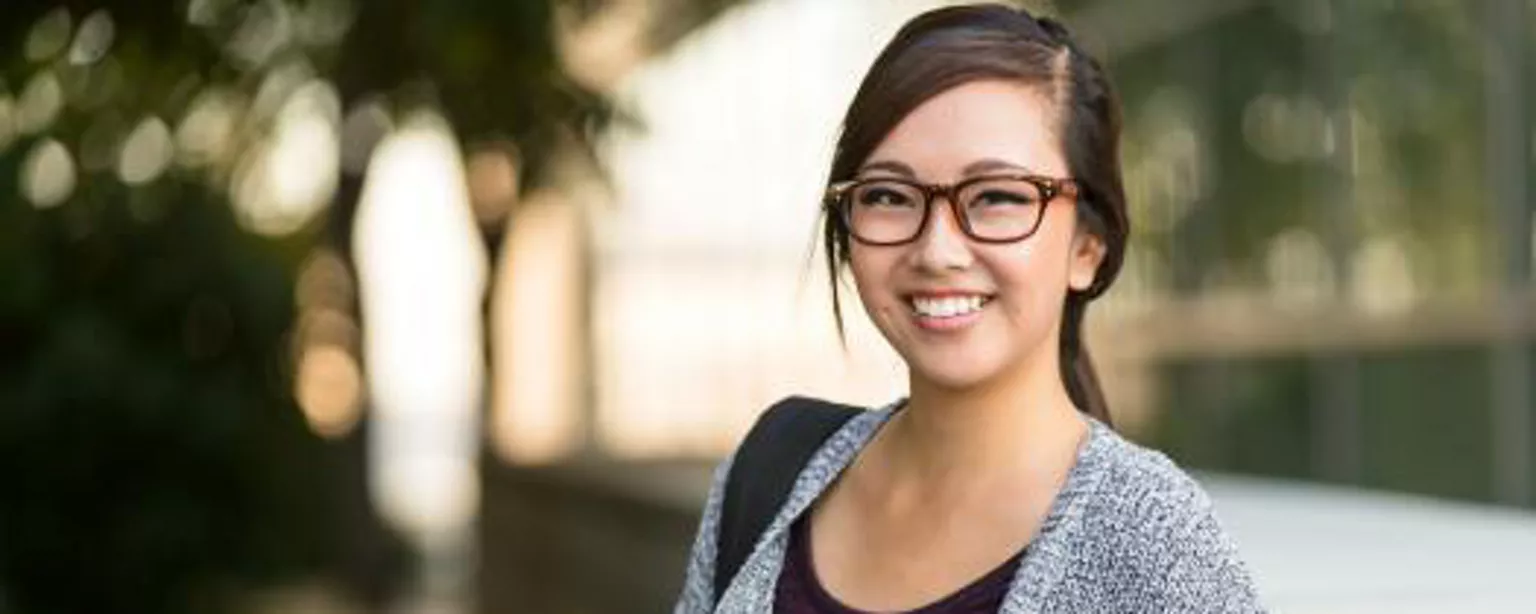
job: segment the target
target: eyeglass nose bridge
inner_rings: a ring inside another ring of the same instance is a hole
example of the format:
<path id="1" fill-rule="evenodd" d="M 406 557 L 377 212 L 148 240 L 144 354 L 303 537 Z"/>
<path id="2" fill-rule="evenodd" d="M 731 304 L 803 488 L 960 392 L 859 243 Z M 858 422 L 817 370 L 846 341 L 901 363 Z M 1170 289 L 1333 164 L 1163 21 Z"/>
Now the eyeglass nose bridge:
<path id="1" fill-rule="evenodd" d="M 977 238 L 963 209 L 963 205 L 960 201 L 959 190 L 966 182 L 949 183 L 915 184 L 922 192 L 924 197 L 923 217 L 915 235 L 910 241 L 921 241 L 927 233 L 933 213 L 933 209 L 937 207 L 938 197 L 943 196 L 949 205 L 950 213 L 962 235 L 970 240 Z"/>

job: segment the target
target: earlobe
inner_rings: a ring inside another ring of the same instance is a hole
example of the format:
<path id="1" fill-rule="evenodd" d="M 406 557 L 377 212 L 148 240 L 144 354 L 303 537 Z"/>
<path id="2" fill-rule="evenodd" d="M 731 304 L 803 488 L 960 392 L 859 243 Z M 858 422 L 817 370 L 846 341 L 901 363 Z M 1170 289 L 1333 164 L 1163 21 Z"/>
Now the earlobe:
<path id="1" fill-rule="evenodd" d="M 1096 235 L 1088 232 L 1083 232 L 1074 237 L 1072 251 L 1069 274 L 1069 285 L 1073 290 L 1080 291 L 1088 290 L 1093 284 L 1100 264 L 1103 260 L 1107 251 L 1103 240 Z"/>

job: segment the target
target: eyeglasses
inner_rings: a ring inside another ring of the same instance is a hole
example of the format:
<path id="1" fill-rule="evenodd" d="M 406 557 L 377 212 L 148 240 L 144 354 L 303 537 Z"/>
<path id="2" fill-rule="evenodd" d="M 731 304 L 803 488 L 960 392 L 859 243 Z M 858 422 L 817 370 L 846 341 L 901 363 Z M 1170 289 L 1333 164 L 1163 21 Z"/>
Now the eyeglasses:
<path id="1" fill-rule="evenodd" d="M 1022 174 L 976 176 L 954 184 L 926 184 L 906 179 L 888 178 L 854 180 L 835 183 L 827 189 L 825 203 L 845 230 L 861 243 L 878 246 L 893 246 L 913 242 L 921 235 L 927 223 L 934 200 L 941 195 L 948 199 L 959 226 L 967 237 L 982 243 L 1006 243 L 1020 241 L 1032 235 L 1040 225 L 1045 207 L 1058 196 L 1076 196 L 1078 191 L 1076 181 Z"/>

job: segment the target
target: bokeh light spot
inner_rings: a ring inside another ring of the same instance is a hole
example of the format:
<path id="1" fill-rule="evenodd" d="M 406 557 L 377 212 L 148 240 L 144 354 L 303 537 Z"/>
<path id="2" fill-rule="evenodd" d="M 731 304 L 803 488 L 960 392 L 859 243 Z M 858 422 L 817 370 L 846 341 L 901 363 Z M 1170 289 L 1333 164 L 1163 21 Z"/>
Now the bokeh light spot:
<path id="1" fill-rule="evenodd" d="M 70 63 L 81 65 L 92 64 L 100 60 L 111 46 L 115 35 L 115 25 L 109 13 L 104 10 L 97 10 L 83 20 L 68 53 Z"/>
<path id="2" fill-rule="evenodd" d="M 214 88 L 206 90 L 198 95 L 191 104 L 188 111 L 177 128 L 175 136 L 178 160 L 181 164 L 192 167 L 210 164 L 224 159 L 228 155 L 242 105 L 237 95 L 228 91 Z"/>
<path id="3" fill-rule="evenodd" d="M 36 144 L 22 164 L 20 182 L 23 196 L 38 208 L 46 208 L 58 205 L 66 200 L 72 193 L 76 186 L 77 174 L 74 161 L 65 146 L 57 140 L 47 139 Z"/>
<path id="4" fill-rule="evenodd" d="M 1265 260 L 1266 269 L 1271 295 L 1277 304 L 1288 306 L 1303 306 L 1316 304 L 1330 297 L 1334 287 L 1334 271 L 1325 247 L 1315 233 L 1306 228 L 1292 228 L 1278 234 L 1269 244 Z"/>
<path id="5" fill-rule="evenodd" d="M 192 0 L 187 4 L 186 17 L 189 24 L 201 27 L 211 27 L 216 25 L 222 20 L 225 13 L 231 6 L 232 0 Z"/>
<path id="6" fill-rule="evenodd" d="M 64 49 L 68 43 L 72 26 L 72 19 L 67 9 L 60 7 L 46 13 L 31 29 L 24 44 L 24 54 L 29 61 L 40 62 L 50 59 Z"/>
<path id="7" fill-rule="evenodd" d="M 124 142 L 117 167 L 118 177 L 127 184 L 136 185 L 152 181 L 161 175 L 168 166 L 174 152 L 169 127 L 159 117 L 150 117 L 145 119 L 132 131 Z"/>
<path id="8" fill-rule="evenodd" d="M 234 203 L 242 223 L 259 234 L 282 235 L 293 232 L 311 220 L 328 203 L 336 188 L 340 154 L 339 133 L 339 99 L 333 87 L 322 81 L 313 81 L 297 89 L 278 113 L 273 134 L 269 141 L 247 153 L 236 172 L 234 187 Z"/>
<path id="9" fill-rule="evenodd" d="M 246 68 L 257 68 L 263 66 L 290 43 L 293 33 L 292 15 L 286 4 L 277 0 L 262 0 L 244 8 L 244 14 L 238 27 L 228 40 L 225 49 L 232 58 Z"/>
<path id="10" fill-rule="evenodd" d="M 1351 297 L 1354 303 L 1367 313 L 1380 316 L 1397 315 L 1408 311 L 1417 303 L 1418 293 L 1408 252 L 1402 243 L 1389 237 L 1376 237 L 1368 240 L 1364 246 L 1357 250 L 1350 262 Z"/>
<path id="11" fill-rule="evenodd" d="M 62 86 L 56 74 L 51 71 L 42 71 L 31 79 L 21 93 L 15 124 L 18 132 L 25 134 L 34 134 L 44 131 L 54 123 L 62 108 L 64 99 Z"/>
<path id="12" fill-rule="evenodd" d="M 484 226 L 493 226 L 504 220 L 517 196 L 518 186 L 518 169 L 514 151 L 508 146 L 492 146 L 480 150 L 471 155 L 467 163 L 467 177 L 471 201 L 477 221 Z"/>
<path id="13" fill-rule="evenodd" d="M 312 430 L 321 437 L 334 438 L 349 433 L 359 418 L 362 377 L 357 361 L 347 349 L 333 344 L 321 344 L 306 349 L 299 361 L 295 385 L 295 396 Z"/>
<path id="14" fill-rule="evenodd" d="M 303 310 L 326 309 L 349 309 L 355 299 L 355 284 L 347 265 L 336 252 L 322 249 L 311 255 L 302 266 L 295 287 L 295 300 L 297 307 Z"/>
<path id="15" fill-rule="evenodd" d="M 4 152 L 14 141 L 16 134 L 16 105 L 9 96 L 0 95 L 0 153 Z"/>

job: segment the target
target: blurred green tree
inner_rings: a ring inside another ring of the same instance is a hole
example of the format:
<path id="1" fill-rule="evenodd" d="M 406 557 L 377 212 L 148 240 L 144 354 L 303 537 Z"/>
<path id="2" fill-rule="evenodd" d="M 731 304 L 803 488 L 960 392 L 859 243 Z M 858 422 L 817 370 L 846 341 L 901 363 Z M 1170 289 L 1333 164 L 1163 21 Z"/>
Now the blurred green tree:
<path id="1" fill-rule="evenodd" d="M 300 262 L 319 244 L 347 256 L 351 215 L 363 177 L 341 172 L 331 206 L 291 230 L 258 235 L 232 208 L 239 163 L 269 137 L 275 108 L 307 79 L 333 87 L 340 116 L 376 101 L 387 113 L 425 105 L 444 115 L 466 143 L 495 139 L 517 148 L 525 186 L 536 184 L 557 149 L 586 146 L 613 116 L 600 88 L 574 77 L 561 55 L 562 34 L 627 2 L 583 0 L 176 0 L 8 0 L 0 24 L 0 612 L 228 612 L 251 589 L 331 571 L 358 556 L 340 551 L 359 535 L 355 520 L 335 486 L 360 483 L 360 470 L 307 430 L 290 392 L 295 275 Z M 224 97 L 234 118 L 218 156 L 189 162 L 182 154 L 146 173 L 123 147 L 143 127 L 180 146 L 187 117 L 210 94 Z M 638 50 L 661 49 L 732 4 L 732 0 L 652 0 Z M 364 545 L 384 554 L 353 561 L 375 585 L 393 546 Z M 364 540 L 386 539 L 363 530 Z"/>

